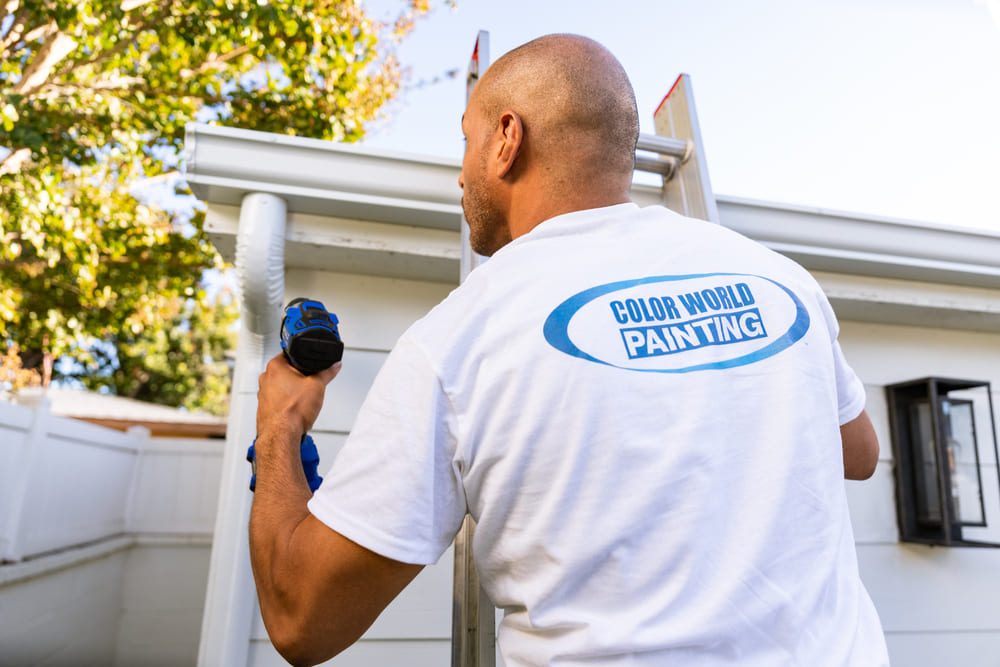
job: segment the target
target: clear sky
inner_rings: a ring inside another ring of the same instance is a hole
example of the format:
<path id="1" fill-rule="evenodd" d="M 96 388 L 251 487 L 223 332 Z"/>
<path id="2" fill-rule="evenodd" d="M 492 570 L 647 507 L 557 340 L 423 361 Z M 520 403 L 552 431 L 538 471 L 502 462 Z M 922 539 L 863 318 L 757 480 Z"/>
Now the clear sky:
<path id="1" fill-rule="evenodd" d="M 653 133 L 652 114 L 679 72 L 690 73 L 712 185 L 716 194 L 919 221 L 1000 230 L 1000 0 L 601 0 L 457 0 L 455 9 L 440 6 L 419 24 L 397 51 L 413 85 L 388 108 L 391 118 L 372 127 L 364 143 L 376 147 L 458 159 L 463 151 L 459 123 L 464 108 L 465 72 L 478 29 L 490 30 L 491 59 L 541 34 L 572 31 L 599 40 L 620 58 L 635 86 L 643 132 Z M 380 19 L 398 11 L 399 1 L 361 0 Z M 454 79 L 442 75 L 457 68 Z"/>

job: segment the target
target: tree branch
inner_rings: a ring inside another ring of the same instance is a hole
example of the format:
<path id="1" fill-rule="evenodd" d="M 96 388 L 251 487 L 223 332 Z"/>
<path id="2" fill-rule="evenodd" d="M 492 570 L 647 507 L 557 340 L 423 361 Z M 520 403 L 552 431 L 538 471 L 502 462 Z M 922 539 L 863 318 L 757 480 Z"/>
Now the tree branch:
<path id="1" fill-rule="evenodd" d="M 251 49 L 250 45 L 243 45 L 221 56 L 210 52 L 208 59 L 195 69 L 185 69 L 180 71 L 181 76 L 186 79 L 194 75 L 201 74 L 212 69 L 221 69 L 230 60 L 246 53 Z"/>
<path id="2" fill-rule="evenodd" d="M 11 47 L 20 41 L 21 37 L 24 33 L 25 25 L 29 14 L 28 10 L 23 8 L 17 11 L 17 0 L 12 0 L 7 4 L 8 11 L 13 4 L 16 12 L 12 23 L 8 31 L 0 41 L 0 56 L 5 57 L 9 56 Z"/>
<path id="3" fill-rule="evenodd" d="M 13 94 L 30 95 L 40 89 L 48 80 L 57 64 L 76 48 L 77 44 L 74 39 L 60 30 L 54 20 L 42 29 L 46 39 L 30 63 L 25 69 L 20 80 L 13 88 Z"/>
<path id="4" fill-rule="evenodd" d="M 29 148 L 20 148 L 9 153 L 0 163 L 0 176 L 8 174 L 15 174 L 20 172 L 24 163 L 31 157 L 31 152 Z"/>
<path id="5" fill-rule="evenodd" d="M 170 91 L 165 89 L 134 86 L 126 89 L 133 93 L 141 93 L 149 97 L 157 96 L 175 98 L 197 98 L 209 103 L 215 104 L 235 101 L 232 98 L 218 95 L 198 94 L 183 90 Z M 44 99 L 51 100 L 62 94 L 68 96 L 74 90 L 110 89 L 117 90 L 125 90 L 125 87 L 115 87 L 109 84 L 119 80 L 113 80 L 100 84 L 69 83 L 48 86 Z M 137 82 L 145 82 L 140 78 L 136 77 Z M 129 100 L 122 100 L 125 104 Z"/>
<path id="6" fill-rule="evenodd" d="M 17 11 L 20 5 L 20 0 L 7 0 L 4 5 L 4 13 L 2 18 L 0 18 L 0 24 L 5 20 L 7 16 Z"/>
<path id="7" fill-rule="evenodd" d="M 167 13 L 174 0 L 160 0 L 160 6 L 152 15 L 132 26 L 131 36 L 118 42 L 111 48 L 96 54 L 92 58 L 74 63 L 70 63 L 56 74 L 56 78 L 62 78 L 81 67 L 98 64 L 120 53 L 135 43 L 141 33 L 145 31 L 150 25 L 157 24 Z M 130 0 L 125 0 L 122 4 L 122 9 L 128 11 L 155 0 L 133 0 L 132 6 L 126 7 Z"/>
<path id="8" fill-rule="evenodd" d="M 103 81 L 96 81 L 88 87 L 95 90 L 124 90 L 133 88 L 137 84 L 145 83 L 144 77 L 128 76 L 123 76 L 110 79 Z"/>
<path id="9" fill-rule="evenodd" d="M 128 12 L 139 7 L 155 0 L 122 0 L 121 4 L 121 8 L 123 12 Z"/>

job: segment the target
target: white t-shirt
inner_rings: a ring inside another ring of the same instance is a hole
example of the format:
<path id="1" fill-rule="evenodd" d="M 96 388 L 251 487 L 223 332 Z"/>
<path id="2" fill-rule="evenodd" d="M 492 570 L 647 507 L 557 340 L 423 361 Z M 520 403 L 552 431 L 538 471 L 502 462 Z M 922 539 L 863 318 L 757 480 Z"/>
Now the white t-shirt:
<path id="1" fill-rule="evenodd" d="M 504 247 L 400 339 L 377 378 L 342 451 L 309 506 L 314 515 L 347 538 L 388 557 L 410 563 L 434 563 L 451 543 L 467 509 L 478 522 L 473 550 L 484 589 L 505 614 L 497 639 L 507 667 L 526 665 L 804 665 L 888 665 L 879 618 L 859 578 L 845 492 L 839 427 L 862 412 L 865 390 L 839 351 L 835 316 L 815 280 L 794 263 L 723 227 L 683 217 L 663 208 L 624 204 L 555 217 Z"/>

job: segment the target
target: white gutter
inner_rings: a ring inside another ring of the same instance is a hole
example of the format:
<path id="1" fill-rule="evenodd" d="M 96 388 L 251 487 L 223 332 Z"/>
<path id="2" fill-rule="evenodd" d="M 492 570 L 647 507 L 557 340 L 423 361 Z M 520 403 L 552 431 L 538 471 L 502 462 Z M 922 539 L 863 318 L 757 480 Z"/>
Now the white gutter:
<path id="1" fill-rule="evenodd" d="M 185 179 L 199 198 L 217 205 L 239 205 L 246 194 L 256 192 L 273 194 L 285 200 L 290 212 L 329 216 L 334 210 L 338 217 L 458 231 L 461 219 L 460 192 L 457 181 L 461 161 L 432 158 L 326 141 L 233 128 L 192 123 L 186 126 L 185 149 Z"/>
<path id="2" fill-rule="evenodd" d="M 798 261 L 809 270 L 990 288 L 1000 287 L 1000 234 L 994 231 L 964 228 L 874 216 L 859 216 L 851 213 L 784 204 L 767 203 L 730 197 L 719 197 L 719 207 L 722 224 Z"/>
<path id="3" fill-rule="evenodd" d="M 241 206 L 236 244 L 236 270 L 241 302 L 241 325 L 220 491 L 219 509 L 215 526 L 198 662 L 201 667 L 247 664 L 251 629 L 256 601 L 248 548 L 248 524 L 252 495 L 248 489 L 249 471 L 245 453 L 255 437 L 255 425 L 257 381 L 266 364 L 280 349 L 279 334 L 284 284 L 284 244 L 287 213 L 285 201 L 271 194 L 252 193 L 244 196 Z"/>

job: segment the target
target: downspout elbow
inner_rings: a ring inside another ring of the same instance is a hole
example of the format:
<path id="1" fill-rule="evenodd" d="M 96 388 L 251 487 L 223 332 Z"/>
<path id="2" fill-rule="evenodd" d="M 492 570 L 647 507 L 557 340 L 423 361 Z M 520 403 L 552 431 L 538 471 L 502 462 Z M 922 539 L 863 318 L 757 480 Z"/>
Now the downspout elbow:
<path id="1" fill-rule="evenodd" d="M 262 351 L 272 349 L 277 343 L 281 309 L 284 292 L 284 248 L 287 208 L 284 200 L 273 195 L 262 193 L 250 193 L 243 198 L 236 242 L 236 274 L 242 302 L 241 320 L 244 331 L 260 341 Z"/>

